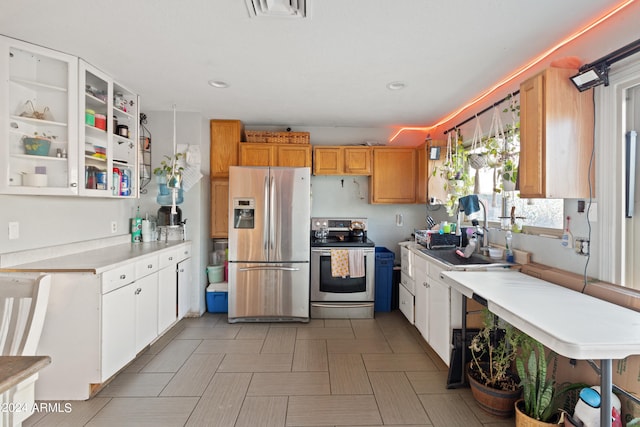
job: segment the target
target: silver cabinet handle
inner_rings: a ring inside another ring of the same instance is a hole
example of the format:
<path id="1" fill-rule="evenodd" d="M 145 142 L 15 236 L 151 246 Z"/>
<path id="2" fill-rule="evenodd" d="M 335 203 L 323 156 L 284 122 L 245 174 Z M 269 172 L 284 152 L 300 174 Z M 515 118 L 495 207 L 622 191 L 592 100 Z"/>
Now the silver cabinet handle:
<path id="1" fill-rule="evenodd" d="M 300 268 L 293 267 L 289 267 L 267 266 L 259 266 L 257 267 L 247 267 L 239 268 L 239 271 L 244 272 L 248 271 L 265 270 L 291 271 L 300 271 Z"/>
<path id="2" fill-rule="evenodd" d="M 150 269 L 154 268 L 153 267 L 153 264 L 148 264 L 147 268 Z"/>
<path id="3" fill-rule="evenodd" d="M 137 288 L 135 292 L 135 295 L 139 295 L 140 294 L 142 290 L 141 288 Z"/>
<path id="4" fill-rule="evenodd" d="M 126 279 L 126 275 L 125 274 L 121 274 L 123 275 L 120 275 L 120 279 L 122 280 Z"/>

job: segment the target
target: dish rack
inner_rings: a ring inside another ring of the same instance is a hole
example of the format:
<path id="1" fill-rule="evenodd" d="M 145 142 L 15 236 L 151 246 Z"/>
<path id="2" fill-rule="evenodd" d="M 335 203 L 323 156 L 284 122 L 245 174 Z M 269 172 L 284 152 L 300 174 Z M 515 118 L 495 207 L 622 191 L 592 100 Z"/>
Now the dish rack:
<path id="1" fill-rule="evenodd" d="M 452 248 L 464 246 L 465 240 L 466 240 L 464 234 L 458 236 L 454 234 L 441 234 L 437 231 L 433 230 L 414 230 L 415 239 L 415 243 L 419 244 L 429 249 L 433 249 Z"/>

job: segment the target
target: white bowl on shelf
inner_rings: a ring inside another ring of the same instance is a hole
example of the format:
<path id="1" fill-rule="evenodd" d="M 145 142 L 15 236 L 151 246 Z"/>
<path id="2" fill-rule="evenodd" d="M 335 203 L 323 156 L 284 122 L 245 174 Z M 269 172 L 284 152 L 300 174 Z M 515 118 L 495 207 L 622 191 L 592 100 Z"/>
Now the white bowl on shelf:
<path id="1" fill-rule="evenodd" d="M 24 173 L 22 179 L 22 185 L 26 186 L 35 187 L 47 187 L 48 183 L 47 174 Z"/>

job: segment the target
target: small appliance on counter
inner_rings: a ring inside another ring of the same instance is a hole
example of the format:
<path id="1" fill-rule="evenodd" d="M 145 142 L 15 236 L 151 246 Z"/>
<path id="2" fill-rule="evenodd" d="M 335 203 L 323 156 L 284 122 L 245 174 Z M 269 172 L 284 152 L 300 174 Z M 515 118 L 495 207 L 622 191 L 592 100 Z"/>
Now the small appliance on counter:
<path id="1" fill-rule="evenodd" d="M 182 221 L 182 212 L 180 208 L 176 206 L 174 211 L 172 206 L 161 206 L 158 211 L 157 227 L 159 236 L 158 241 L 175 241 L 186 240 L 186 219 Z"/>

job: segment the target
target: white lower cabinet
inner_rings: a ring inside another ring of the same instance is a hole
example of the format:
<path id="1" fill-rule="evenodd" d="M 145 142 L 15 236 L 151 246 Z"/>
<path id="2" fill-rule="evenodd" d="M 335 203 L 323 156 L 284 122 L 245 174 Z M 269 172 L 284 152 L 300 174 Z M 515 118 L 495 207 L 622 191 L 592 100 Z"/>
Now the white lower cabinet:
<path id="1" fill-rule="evenodd" d="M 134 293 L 135 305 L 135 352 L 136 354 L 155 339 L 158 335 L 159 328 L 158 326 L 159 298 L 158 273 L 154 273 L 140 279 L 133 283 L 135 289 Z"/>
<path id="2" fill-rule="evenodd" d="M 132 325 L 136 325 L 136 304 L 134 296 L 135 284 L 129 284 L 108 293 L 102 296 L 102 350 L 101 379 L 105 381 L 135 357 L 136 328 Z"/>
<path id="3" fill-rule="evenodd" d="M 52 287 L 44 326 L 37 353 L 49 355 L 52 360 L 51 365 L 41 371 L 36 390 L 36 400 L 86 400 L 106 381 L 129 363 L 144 349 L 176 322 L 179 304 L 178 293 L 178 262 L 182 266 L 184 277 L 190 277 L 190 243 L 167 249 L 163 248 L 148 255 L 134 258 L 111 269 L 95 274 L 86 272 L 70 273 L 52 273 Z M 188 308 L 188 297 L 184 303 Z"/>
<path id="4" fill-rule="evenodd" d="M 440 280 L 440 273 L 447 269 L 441 264 L 412 249 L 412 245 L 401 246 L 402 256 L 402 269 L 399 290 L 399 309 L 418 330 L 426 341 L 445 363 L 449 366 L 451 354 L 452 328 L 460 328 L 459 315 L 461 308 L 461 295 L 452 295 L 451 289 Z M 409 265 L 405 266 L 406 261 Z"/>
<path id="5" fill-rule="evenodd" d="M 178 302 L 177 291 L 177 277 L 176 264 L 171 265 L 160 270 L 158 284 L 159 288 L 158 309 L 158 316 L 157 320 L 158 324 L 158 331 L 163 332 L 177 320 L 177 306 Z"/>
<path id="6" fill-rule="evenodd" d="M 424 258 L 417 256 L 414 260 L 415 298 L 415 310 L 414 314 L 415 318 L 415 325 L 427 342 L 429 341 L 429 315 L 428 311 L 429 293 L 429 286 L 427 280 L 427 275 L 428 263 Z"/>
<path id="7" fill-rule="evenodd" d="M 189 310 L 190 305 L 191 289 L 192 277 L 191 258 L 186 258 L 178 263 L 177 280 L 178 292 L 178 319 L 183 319 Z M 190 253 L 184 255 L 190 257 Z"/>

